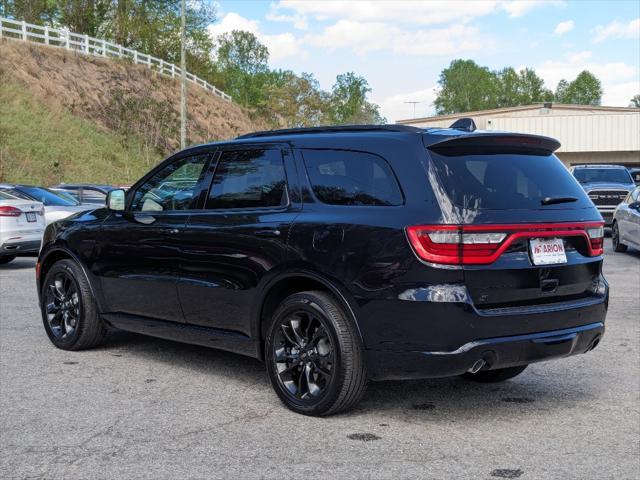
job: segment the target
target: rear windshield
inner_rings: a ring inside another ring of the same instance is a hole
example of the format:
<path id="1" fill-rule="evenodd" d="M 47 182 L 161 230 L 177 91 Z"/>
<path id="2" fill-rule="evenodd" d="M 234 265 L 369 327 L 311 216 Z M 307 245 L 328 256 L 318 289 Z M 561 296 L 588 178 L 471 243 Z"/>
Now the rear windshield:
<path id="1" fill-rule="evenodd" d="M 461 207 L 472 209 L 509 209 L 572 208 L 589 206 L 589 201 L 583 190 L 570 173 L 554 155 L 543 156 L 520 154 L 502 154 L 446 156 L 434 152 L 430 152 L 435 167 L 442 186 L 453 203 Z M 551 198 L 557 199 L 575 197 L 576 201 L 552 203 L 545 206 L 543 200 Z"/>
<path id="2" fill-rule="evenodd" d="M 616 183 L 622 183 L 627 184 L 632 183 L 632 179 L 628 171 L 628 170 L 620 168 L 581 168 L 574 170 L 574 177 L 581 183 L 591 183 L 595 182 Z"/>

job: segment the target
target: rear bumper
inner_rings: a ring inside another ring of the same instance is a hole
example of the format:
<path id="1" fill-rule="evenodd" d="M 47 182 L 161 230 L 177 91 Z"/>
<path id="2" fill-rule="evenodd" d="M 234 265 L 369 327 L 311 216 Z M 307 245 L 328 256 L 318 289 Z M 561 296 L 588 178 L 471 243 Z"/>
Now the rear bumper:
<path id="1" fill-rule="evenodd" d="M 468 343 L 453 351 L 397 352 L 367 350 L 367 357 L 372 379 L 377 380 L 444 377 L 461 375 L 470 369 L 477 361 L 483 359 L 486 363 L 485 369 L 495 369 L 521 365 L 588 352 L 597 346 L 604 333 L 604 323 L 598 322 L 592 324 L 566 329 L 522 335 L 484 339 Z"/>
<path id="2" fill-rule="evenodd" d="M 389 302 L 386 308 L 378 304 L 376 309 L 388 315 L 386 322 L 374 330 L 381 335 L 373 335 L 366 322 L 360 322 L 365 339 L 367 364 L 370 378 L 375 380 L 425 378 L 455 376 L 467 372 L 480 358 L 486 361 L 485 369 L 494 369 L 526 364 L 583 353 L 593 349 L 603 336 L 609 293 L 607 281 L 602 278 L 592 296 L 568 301 L 528 306 L 487 309 L 479 309 L 462 293 L 456 298 L 413 296 L 414 300 Z"/>
<path id="3" fill-rule="evenodd" d="M 38 253 L 41 244 L 41 240 L 21 240 L 17 241 L 10 241 L 3 243 L 0 247 L 0 256 L 16 255 L 30 253 Z"/>

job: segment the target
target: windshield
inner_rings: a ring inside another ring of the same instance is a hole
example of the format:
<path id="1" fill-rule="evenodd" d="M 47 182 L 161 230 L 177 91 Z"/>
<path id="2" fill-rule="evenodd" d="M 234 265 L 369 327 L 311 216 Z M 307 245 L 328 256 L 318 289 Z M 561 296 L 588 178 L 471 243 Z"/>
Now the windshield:
<path id="1" fill-rule="evenodd" d="M 613 183 L 620 183 L 627 184 L 634 183 L 627 169 L 619 168 L 581 168 L 579 169 L 575 169 L 573 173 L 576 179 L 581 183 L 592 183 L 596 182 Z"/>
<path id="2" fill-rule="evenodd" d="M 59 194 L 42 187 L 37 187 L 21 186 L 18 190 L 32 199 L 42 202 L 46 206 L 76 206 L 80 204 L 70 196 L 63 194 Z"/>
<path id="3" fill-rule="evenodd" d="M 555 155 L 498 154 L 446 156 L 430 151 L 441 184 L 451 201 L 458 206 L 470 209 L 527 209 L 578 208 L 588 207 L 590 203 L 583 190 Z M 572 200 L 547 203 L 549 199 L 567 199 L 568 196 Z"/>

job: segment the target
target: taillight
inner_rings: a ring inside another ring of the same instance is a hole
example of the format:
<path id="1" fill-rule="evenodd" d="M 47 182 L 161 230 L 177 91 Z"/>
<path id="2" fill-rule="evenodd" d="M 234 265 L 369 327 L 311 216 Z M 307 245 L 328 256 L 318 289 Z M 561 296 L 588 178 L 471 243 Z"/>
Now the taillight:
<path id="1" fill-rule="evenodd" d="M 21 210 L 15 207 L 9 206 L 0 206 L 0 216 L 3 217 L 18 217 L 22 214 Z"/>
<path id="2" fill-rule="evenodd" d="M 407 236 L 416 254 L 423 260 L 434 264 L 459 265 L 490 264 L 497 260 L 504 251 L 516 240 L 520 238 L 555 237 L 565 237 L 580 236 L 588 240 L 588 256 L 602 255 L 603 251 L 604 228 L 602 222 L 592 223 L 523 224 L 509 225 L 432 225 L 407 227 Z"/>
<path id="3" fill-rule="evenodd" d="M 591 255 L 594 256 L 603 254 L 604 232 L 604 225 L 599 225 L 601 226 L 591 227 L 586 229 L 587 235 L 588 235 L 591 249 Z"/>

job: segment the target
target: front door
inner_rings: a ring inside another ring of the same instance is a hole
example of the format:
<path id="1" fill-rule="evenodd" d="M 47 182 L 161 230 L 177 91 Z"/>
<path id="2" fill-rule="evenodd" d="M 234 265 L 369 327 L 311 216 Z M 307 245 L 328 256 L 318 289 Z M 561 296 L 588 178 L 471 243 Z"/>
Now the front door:
<path id="1" fill-rule="evenodd" d="M 93 270 L 100 280 L 107 313 L 122 313 L 180 322 L 184 321 L 177 293 L 176 280 L 180 273 L 180 262 L 182 243 L 181 238 L 191 211 L 205 198 L 200 194 L 206 191 L 205 180 L 210 154 L 201 154 L 177 159 L 160 167 L 130 193 L 127 210 L 122 213 L 112 213 L 102 225 L 96 260 Z"/>
<path id="2" fill-rule="evenodd" d="M 250 314 L 259 282 L 269 271 L 282 262 L 286 255 L 286 241 L 289 227 L 301 207 L 287 180 L 295 179 L 295 168 L 289 150 L 272 147 L 245 147 L 244 149 L 223 150 L 219 156 L 205 209 L 191 214 L 184 234 L 182 273 L 177 287 L 187 323 L 250 335 Z"/>

